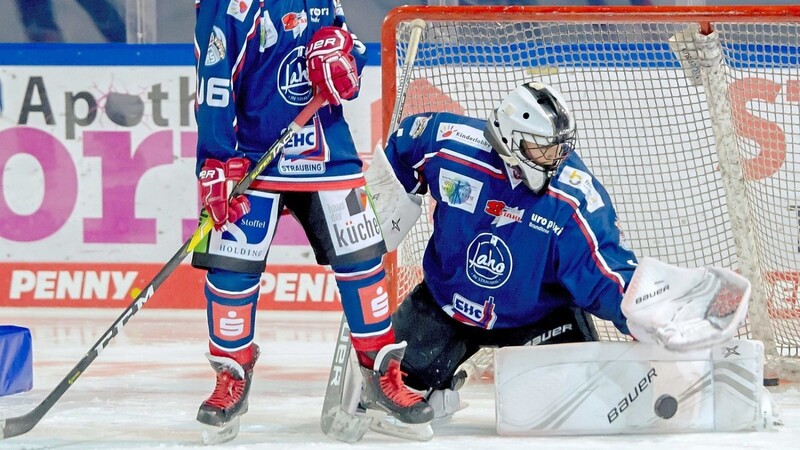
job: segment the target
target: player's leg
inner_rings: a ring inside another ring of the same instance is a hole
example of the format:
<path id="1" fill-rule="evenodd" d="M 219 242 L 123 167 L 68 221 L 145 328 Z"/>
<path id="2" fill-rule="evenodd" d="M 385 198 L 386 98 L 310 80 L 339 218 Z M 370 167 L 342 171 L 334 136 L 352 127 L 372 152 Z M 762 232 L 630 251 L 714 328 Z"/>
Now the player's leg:
<path id="1" fill-rule="evenodd" d="M 466 405 L 461 399 L 458 391 L 466 380 L 465 364 L 481 347 L 495 347 L 595 341 L 597 335 L 590 317 L 580 309 L 567 307 L 556 310 L 543 319 L 529 326 L 509 329 L 486 330 L 461 324 L 450 317 L 435 303 L 424 281 L 415 288 L 406 300 L 402 302 L 393 318 L 398 339 L 404 339 L 410 343 L 403 366 L 407 384 L 416 389 L 428 389 L 426 398 L 434 410 L 437 421 L 445 421 Z"/>
<path id="2" fill-rule="evenodd" d="M 369 409 L 385 411 L 405 423 L 418 424 L 429 422 L 433 416 L 432 410 L 422 398 L 408 389 L 402 381 L 400 371 L 406 345 L 396 340 L 391 320 L 382 255 L 386 252 L 378 222 L 362 188 L 347 190 L 286 194 L 286 205 L 303 226 L 314 250 L 318 263 L 331 266 L 335 273 L 345 315 L 351 331 L 351 341 L 364 376 L 365 384 L 361 402 Z"/>
<path id="3" fill-rule="evenodd" d="M 224 426 L 247 411 L 247 402 L 255 363 L 259 355 L 259 348 L 254 342 L 256 308 L 260 289 L 260 278 L 281 210 L 280 195 L 272 193 L 248 192 L 251 208 L 251 212 L 235 223 L 228 225 L 228 230 L 224 232 L 213 231 L 198 248 L 193 256 L 192 265 L 207 270 L 204 292 L 206 300 L 209 337 L 209 352 L 207 356 L 216 374 L 216 385 L 211 395 L 200 406 L 197 418 L 202 423 L 215 426 Z"/>
<path id="4" fill-rule="evenodd" d="M 397 338 L 408 342 L 408 347 L 402 367 L 407 385 L 425 393 L 425 398 L 434 410 L 435 423 L 443 423 L 450 419 L 454 413 L 466 407 L 466 403 L 462 402 L 458 390 L 466 383 L 467 372 L 461 368 L 463 363 L 479 350 L 477 340 L 470 338 L 471 334 L 479 329 L 462 324 L 448 316 L 434 301 L 424 281 L 416 287 L 400 305 L 392 318 Z"/>
<path id="5" fill-rule="evenodd" d="M 444 389 L 450 387 L 458 367 L 479 348 L 476 344 L 467 340 L 467 326 L 452 319 L 435 303 L 425 282 L 422 282 L 414 288 L 407 298 L 403 300 L 392 317 L 397 339 L 406 341 L 408 346 L 402 366 L 406 382 L 412 388 L 423 391 L 430 389 Z"/>

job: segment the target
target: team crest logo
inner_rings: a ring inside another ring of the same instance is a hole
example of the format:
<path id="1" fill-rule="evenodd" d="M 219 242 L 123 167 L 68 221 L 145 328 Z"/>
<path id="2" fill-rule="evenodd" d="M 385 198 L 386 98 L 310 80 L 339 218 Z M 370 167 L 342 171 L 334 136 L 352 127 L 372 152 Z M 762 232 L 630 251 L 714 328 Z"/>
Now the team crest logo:
<path id="1" fill-rule="evenodd" d="M 431 118 L 429 115 L 425 117 L 417 117 L 412 124 L 409 134 L 412 139 L 415 139 L 422 135 L 422 134 L 426 128 L 428 123 Z"/>
<path id="2" fill-rule="evenodd" d="M 512 256 L 508 247 L 502 239 L 490 233 L 481 233 L 470 244 L 467 251 L 466 272 L 469 279 L 476 285 L 490 289 L 500 288 L 510 277 L 513 266 Z"/>
<path id="3" fill-rule="evenodd" d="M 312 96 L 312 92 L 305 61 L 305 46 L 300 45 L 293 50 L 282 60 L 278 72 L 278 90 L 282 98 L 288 103 L 292 105 L 302 106 L 307 104 L 310 100 Z"/>
<path id="4" fill-rule="evenodd" d="M 226 39 L 224 34 L 221 29 L 214 25 L 210 38 L 205 61 L 205 66 L 213 66 L 226 58 Z"/>

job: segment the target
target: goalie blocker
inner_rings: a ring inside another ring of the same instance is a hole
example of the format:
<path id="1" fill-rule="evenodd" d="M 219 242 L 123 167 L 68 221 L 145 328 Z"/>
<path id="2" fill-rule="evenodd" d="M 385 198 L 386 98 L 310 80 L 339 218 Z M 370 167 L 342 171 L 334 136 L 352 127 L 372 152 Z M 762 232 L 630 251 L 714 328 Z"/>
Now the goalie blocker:
<path id="1" fill-rule="evenodd" d="M 594 342 L 535 347 L 507 347 L 497 350 L 495 357 L 495 375 L 497 432 L 501 435 L 588 435 L 764 430 L 780 424 L 776 407 L 768 391 L 762 386 L 764 350 L 761 341 L 732 340 L 709 348 L 680 353 L 671 352 L 657 345 L 637 342 Z"/>

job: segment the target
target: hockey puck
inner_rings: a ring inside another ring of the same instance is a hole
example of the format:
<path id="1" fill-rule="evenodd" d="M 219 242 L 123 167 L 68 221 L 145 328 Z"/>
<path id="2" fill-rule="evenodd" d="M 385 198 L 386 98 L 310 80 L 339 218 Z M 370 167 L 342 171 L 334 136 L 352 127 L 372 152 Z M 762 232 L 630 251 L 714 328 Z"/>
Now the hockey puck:
<path id="1" fill-rule="evenodd" d="M 664 419 L 669 419 L 673 417 L 677 411 L 678 403 L 676 399 L 670 395 L 664 394 L 659 397 L 656 401 L 654 405 L 654 410 L 656 415 Z"/>
<path id="2" fill-rule="evenodd" d="M 777 378 L 764 378 L 763 381 L 763 386 L 770 387 L 779 386 L 779 379 Z"/>

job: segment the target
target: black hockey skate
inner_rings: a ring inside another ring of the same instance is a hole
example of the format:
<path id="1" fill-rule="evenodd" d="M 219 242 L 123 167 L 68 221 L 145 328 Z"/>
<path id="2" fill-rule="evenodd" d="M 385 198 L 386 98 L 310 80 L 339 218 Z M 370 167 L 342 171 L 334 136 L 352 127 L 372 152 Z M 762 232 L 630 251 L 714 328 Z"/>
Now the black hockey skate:
<path id="1" fill-rule="evenodd" d="M 254 366 L 259 354 L 259 347 L 253 343 L 250 347 L 236 352 L 228 356 L 215 356 L 210 354 L 206 354 L 212 367 L 216 372 L 216 386 L 210 397 L 201 404 L 197 414 L 197 420 L 202 423 L 214 427 L 223 427 L 222 429 L 204 433 L 203 439 L 205 443 L 220 443 L 234 438 L 238 432 L 238 426 L 239 416 L 247 412 L 248 406 L 248 398 Z"/>
<path id="2" fill-rule="evenodd" d="M 364 379 L 363 389 L 361 397 L 361 406 L 366 408 L 366 414 L 376 418 L 370 428 L 374 431 L 408 439 L 427 440 L 433 436 L 429 425 L 434 416 L 434 412 L 430 405 L 417 393 L 409 389 L 402 381 L 401 361 L 405 351 L 406 342 L 384 346 L 375 357 L 373 370 L 363 367 L 361 369 Z"/>

